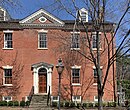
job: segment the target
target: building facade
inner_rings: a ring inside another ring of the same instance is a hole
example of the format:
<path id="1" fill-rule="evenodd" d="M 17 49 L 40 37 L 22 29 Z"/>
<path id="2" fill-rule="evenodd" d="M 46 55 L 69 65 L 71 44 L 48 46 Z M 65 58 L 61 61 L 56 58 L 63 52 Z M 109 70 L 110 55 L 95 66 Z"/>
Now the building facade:
<path id="1" fill-rule="evenodd" d="M 67 100 L 80 101 L 82 100 L 86 102 L 91 100 L 92 102 L 97 101 L 97 83 L 96 79 L 97 75 L 93 63 L 86 59 L 77 51 L 81 49 L 84 49 L 84 45 L 86 42 L 85 36 L 86 34 L 81 24 L 74 29 L 75 20 L 61 20 L 43 9 L 38 10 L 25 18 L 21 20 L 16 20 L 11 18 L 5 10 L 1 8 L 1 17 L 3 17 L 0 22 L 0 38 L 1 36 L 0 45 L 1 49 L 0 50 L 0 92 L 1 100 L 27 100 L 33 91 L 34 94 L 40 94 L 47 95 L 49 91 L 53 100 L 58 100 L 57 95 L 58 97 L 58 74 L 55 66 L 57 65 L 58 58 L 62 58 L 65 66 L 65 70 L 63 72 L 61 82 L 61 96 L 62 100 Z M 113 92 L 114 92 L 113 87 L 113 68 L 110 69 L 107 82 L 104 91 L 103 101 L 113 101 L 114 97 Z M 86 23 L 88 27 L 89 33 L 88 33 L 91 37 L 91 43 L 93 51 L 96 51 L 96 34 L 92 27 L 92 22 L 88 20 L 88 18 L 85 14 L 82 18 Z M 103 76 L 106 68 L 105 66 L 106 62 L 107 64 L 106 57 L 105 51 L 101 58 L 101 68 Z M 105 25 L 106 29 L 105 30 L 109 39 L 113 27 L 113 23 L 106 23 Z M 99 32 L 101 39 L 101 51 L 105 50 L 105 42 L 103 36 L 103 32 Z M 84 50 L 87 54 L 88 50 Z"/>

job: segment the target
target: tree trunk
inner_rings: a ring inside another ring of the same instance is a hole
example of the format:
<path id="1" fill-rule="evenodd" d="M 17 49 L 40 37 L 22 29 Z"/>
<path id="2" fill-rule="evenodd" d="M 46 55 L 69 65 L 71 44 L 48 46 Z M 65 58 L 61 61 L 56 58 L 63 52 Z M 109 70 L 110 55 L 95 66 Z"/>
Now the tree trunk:
<path id="1" fill-rule="evenodd" d="M 102 99 L 103 94 L 99 91 L 101 90 L 98 90 L 98 110 L 103 110 L 103 106 Z"/>

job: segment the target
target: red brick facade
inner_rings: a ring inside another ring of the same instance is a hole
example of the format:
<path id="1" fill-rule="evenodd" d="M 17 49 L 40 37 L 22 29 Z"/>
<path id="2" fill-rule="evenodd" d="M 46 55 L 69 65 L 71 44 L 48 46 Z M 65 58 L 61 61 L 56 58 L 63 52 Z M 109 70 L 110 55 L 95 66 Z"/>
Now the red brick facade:
<path id="1" fill-rule="evenodd" d="M 4 27 L 0 29 L 1 30 L 0 35 L 2 39 L 0 45 L 1 45 L 0 56 L 0 87 L 1 91 L 0 93 L 1 97 L 6 96 L 11 96 L 13 100 L 21 100 L 30 94 L 32 87 L 34 87 L 34 94 L 38 94 L 42 89 L 46 89 L 44 93 L 40 92 L 43 94 L 47 94 L 50 86 L 51 96 L 58 96 L 58 75 L 55 65 L 56 67 L 58 59 L 60 56 L 63 60 L 65 66 L 65 70 L 63 71 L 61 83 L 61 89 L 62 93 L 61 95 L 62 99 L 70 100 L 72 96 L 81 96 L 84 101 L 94 101 L 94 99 L 97 95 L 97 85 L 94 81 L 94 77 L 93 73 L 94 65 L 90 61 L 85 59 L 82 55 L 75 51 L 71 50 L 69 39 L 71 38 L 71 32 L 73 31 L 72 27 L 73 23 L 70 24 L 60 20 L 48 13 L 43 10 L 40 10 L 20 21 L 4 22 Z M 113 93 L 113 70 L 111 66 L 104 91 L 103 101 L 113 101 L 114 98 Z M 78 68 L 80 71 L 79 80 L 79 84 L 72 84 L 72 68 Z M 12 33 L 12 42 L 13 48 L 4 48 L 5 43 L 5 39 L 4 37 L 5 33 Z M 47 44 L 46 48 L 39 48 L 39 36 L 38 38 L 39 33 L 45 33 L 47 37 L 46 44 Z M 12 84 L 8 85 L 5 84 L 5 69 L 12 69 Z M 40 83 L 47 84 L 40 90 L 39 81 L 39 72 L 42 67 L 46 71 L 46 75 L 42 77 L 46 80 Z M 105 51 L 101 57 L 101 66 L 103 77 L 106 68 L 105 64 L 107 63 Z M 80 48 L 83 48 L 83 44 L 82 40 L 86 33 L 80 30 Z M 106 45 L 103 37 L 103 33 L 101 33 L 101 45 L 102 43 L 101 51 L 104 51 Z M 39 19 L 43 15 L 47 20 L 44 22 L 40 22 Z M 108 28 L 107 37 L 110 37 L 110 31 Z M 14 26 L 5 26 L 9 23 Z M 19 28 L 14 25 L 15 22 L 18 26 L 19 24 Z M 107 26 L 111 26 L 111 24 L 107 24 Z M 85 49 L 86 53 L 89 51 Z M 92 31 L 89 32 L 90 36 Z"/>

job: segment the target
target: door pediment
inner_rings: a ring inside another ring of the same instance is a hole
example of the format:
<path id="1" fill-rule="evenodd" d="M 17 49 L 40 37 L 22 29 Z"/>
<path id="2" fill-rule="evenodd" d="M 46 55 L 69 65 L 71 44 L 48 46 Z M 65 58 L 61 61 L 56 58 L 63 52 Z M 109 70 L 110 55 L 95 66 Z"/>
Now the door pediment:
<path id="1" fill-rule="evenodd" d="M 35 68 L 44 67 L 50 69 L 48 68 L 53 68 L 54 67 L 53 64 L 51 64 L 43 62 L 38 62 L 40 63 L 33 64 L 31 67 L 32 71 L 34 67 Z"/>

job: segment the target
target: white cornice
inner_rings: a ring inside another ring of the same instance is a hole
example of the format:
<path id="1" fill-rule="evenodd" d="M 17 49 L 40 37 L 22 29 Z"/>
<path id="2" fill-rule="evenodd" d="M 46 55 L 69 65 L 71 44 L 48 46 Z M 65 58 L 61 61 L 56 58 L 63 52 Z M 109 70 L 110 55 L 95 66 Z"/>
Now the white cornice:
<path id="1" fill-rule="evenodd" d="M 48 16 L 55 21 L 62 25 L 64 24 L 64 22 L 58 19 L 49 13 L 42 9 L 39 10 L 31 15 L 20 21 L 20 23 L 28 23 L 26 22 L 38 15 L 42 13 Z"/>

